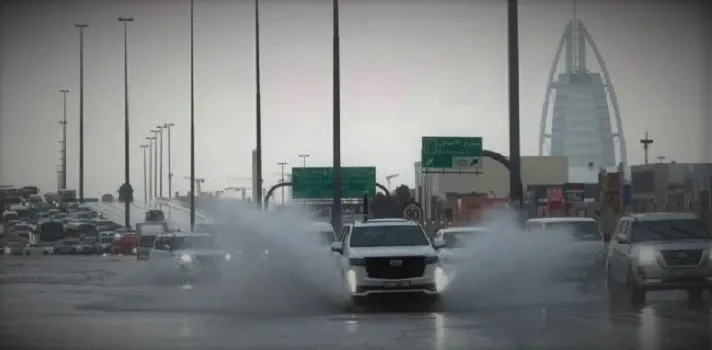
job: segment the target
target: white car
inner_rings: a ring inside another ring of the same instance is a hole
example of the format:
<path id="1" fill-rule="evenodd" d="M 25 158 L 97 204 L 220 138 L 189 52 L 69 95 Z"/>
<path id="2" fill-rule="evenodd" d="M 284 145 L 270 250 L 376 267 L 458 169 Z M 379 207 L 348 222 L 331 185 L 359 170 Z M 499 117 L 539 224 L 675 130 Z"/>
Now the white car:
<path id="1" fill-rule="evenodd" d="M 478 227 L 454 227 L 441 229 L 436 232 L 435 239 L 441 239 L 445 242 L 445 246 L 439 252 L 444 264 L 456 264 L 467 257 L 469 250 L 465 248 L 470 244 L 473 244 L 473 240 L 480 236 L 488 234 L 492 232 L 491 228 L 483 227 Z"/>
<path id="2" fill-rule="evenodd" d="M 337 240 L 336 235 L 332 226 L 330 223 L 322 222 L 313 222 L 309 224 L 311 225 L 310 230 L 315 233 L 318 237 L 318 242 L 326 245 L 330 245 Z"/>
<path id="3" fill-rule="evenodd" d="M 219 248 L 217 243 L 211 235 L 199 233 L 168 233 L 158 235 L 155 240 L 153 247 L 150 251 L 150 260 L 160 263 L 165 262 L 175 265 L 176 268 L 188 277 L 199 277 L 203 275 L 219 275 L 221 265 L 230 262 L 232 258 L 230 254 Z"/>
<path id="4" fill-rule="evenodd" d="M 605 272 L 606 246 L 598 224 L 595 219 L 583 217 L 554 217 L 550 218 L 541 218 L 529 219 L 526 223 L 527 230 L 534 234 L 554 235 L 545 238 L 552 238 L 556 240 L 556 251 L 551 253 L 562 258 L 560 265 L 552 273 L 552 278 L 562 282 L 572 281 L 579 282 L 582 290 L 587 291 L 594 286 L 601 286 Z"/>
<path id="5" fill-rule="evenodd" d="M 27 256 L 34 255 L 47 255 L 48 253 L 45 249 L 45 248 L 38 244 L 28 244 L 24 247 L 23 251 L 23 255 Z"/>
<path id="6" fill-rule="evenodd" d="M 439 303 L 441 294 L 447 283 L 445 274 L 436 250 L 446 245 L 442 239 L 436 239 L 431 242 L 420 225 L 411 221 L 400 219 L 379 219 L 353 223 L 345 227 L 342 242 L 334 242 L 331 246 L 331 250 L 341 255 L 340 264 L 345 286 L 352 301 L 356 305 L 363 304 L 369 296 L 379 294 L 405 293 L 410 294 L 414 293 L 428 296 L 432 303 Z"/>

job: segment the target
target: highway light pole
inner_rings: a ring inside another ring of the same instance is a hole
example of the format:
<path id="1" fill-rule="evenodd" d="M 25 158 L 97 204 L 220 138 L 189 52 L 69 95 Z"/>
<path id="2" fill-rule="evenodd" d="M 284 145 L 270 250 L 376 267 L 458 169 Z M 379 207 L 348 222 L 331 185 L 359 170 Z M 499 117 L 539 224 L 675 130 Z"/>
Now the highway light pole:
<path id="1" fill-rule="evenodd" d="M 171 167 L 171 127 L 176 125 L 173 123 L 167 123 L 163 125 L 167 132 L 167 163 L 168 170 L 167 168 L 168 174 L 168 198 L 171 199 L 172 197 L 172 181 L 173 175 Z"/>
<path id="2" fill-rule="evenodd" d="M 130 170 L 129 147 L 129 140 L 130 136 L 129 131 L 129 110 L 128 87 L 128 65 L 127 32 L 127 23 L 133 21 L 133 17 L 119 17 L 118 20 L 123 23 L 124 31 L 124 98 L 125 102 L 124 107 L 125 111 L 124 120 L 125 136 L 124 134 L 125 150 L 124 148 L 125 156 L 125 186 L 130 189 Z M 125 226 L 130 229 L 130 201 L 125 198 Z"/>
<path id="3" fill-rule="evenodd" d="M 147 178 L 147 150 L 150 146 L 147 144 L 141 144 L 140 147 L 143 151 L 143 167 L 144 197 L 144 203 L 148 202 Z"/>
<path id="4" fill-rule="evenodd" d="M 508 0 L 508 59 L 509 81 L 509 126 L 510 170 L 510 200 L 514 203 L 521 209 L 523 209 L 523 195 L 520 181 L 521 177 L 520 121 L 519 96 L 519 65 L 518 4 L 518 0 Z"/>
<path id="5" fill-rule="evenodd" d="M 159 158 L 158 151 L 159 145 L 158 147 L 159 138 L 158 134 L 159 134 L 161 130 L 154 129 L 150 130 L 153 134 L 154 144 L 154 156 L 153 160 L 154 164 L 153 171 L 153 198 L 158 198 L 158 168 Z"/>
<path id="6" fill-rule="evenodd" d="M 194 0 L 190 0 L 190 221 L 191 231 L 195 231 L 195 146 L 194 113 Z"/>
<path id="7" fill-rule="evenodd" d="M 285 162 L 278 162 L 277 164 L 281 166 L 281 183 L 283 184 L 285 181 L 285 172 L 284 174 L 285 166 L 289 163 Z M 282 205 L 286 204 L 285 203 L 285 197 L 284 186 L 282 186 L 281 189 Z"/>
<path id="8" fill-rule="evenodd" d="M 149 199 L 153 199 L 154 186 L 153 179 L 153 173 L 155 168 L 153 166 L 154 161 L 153 160 L 153 155 L 154 143 L 153 141 L 157 139 L 154 137 L 146 137 L 146 141 L 147 139 L 149 143 L 149 158 L 148 193 L 148 197 Z"/>
<path id="9" fill-rule="evenodd" d="M 79 75 L 79 201 L 83 203 L 84 201 L 84 93 L 84 29 L 89 26 L 86 24 L 76 24 L 75 27 L 79 29 L 80 48 L 79 57 L 79 64 L 80 68 Z"/>
<path id="10" fill-rule="evenodd" d="M 159 131 L 160 140 L 159 141 L 160 146 L 159 147 L 159 193 L 158 198 L 163 198 L 163 158 L 164 160 L 163 151 L 163 133 L 164 125 L 158 125 L 157 128 Z"/>
<path id="11" fill-rule="evenodd" d="M 340 115 L 340 49 L 339 26 L 339 0 L 333 0 L 333 163 L 332 182 L 333 190 L 332 213 L 332 227 L 337 231 L 341 230 L 341 203 L 342 199 L 341 184 L 341 141 L 340 124 L 341 120 Z"/>
<path id="12" fill-rule="evenodd" d="M 306 160 L 309 156 L 309 154 L 298 154 L 299 157 L 302 158 L 303 167 L 306 168 Z"/>
<path id="13" fill-rule="evenodd" d="M 255 175 L 256 179 L 254 180 L 258 189 L 258 190 L 254 192 L 256 194 L 255 203 L 260 210 L 262 210 L 262 190 L 263 186 L 262 169 L 262 141 L 261 118 L 261 82 L 260 59 L 260 37 L 259 14 L 259 0 L 254 0 L 255 14 L 255 63 L 256 105 L 256 140 Z"/>
<path id="14" fill-rule="evenodd" d="M 63 94 L 63 119 L 59 122 L 62 126 L 62 162 L 61 166 L 62 170 L 61 181 L 61 189 L 67 189 L 67 122 L 67 94 L 70 90 L 64 89 L 59 91 Z"/>

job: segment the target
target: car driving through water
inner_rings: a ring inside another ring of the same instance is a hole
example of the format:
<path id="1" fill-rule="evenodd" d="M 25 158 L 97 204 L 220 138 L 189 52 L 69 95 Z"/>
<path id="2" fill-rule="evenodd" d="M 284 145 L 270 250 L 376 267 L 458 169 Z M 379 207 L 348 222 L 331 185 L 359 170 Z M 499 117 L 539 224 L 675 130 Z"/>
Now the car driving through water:
<path id="1" fill-rule="evenodd" d="M 445 247 L 441 248 L 439 252 L 444 264 L 454 264 L 467 257 L 467 249 L 470 244 L 473 244 L 476 239 L 488 234 L 492 233 L 492 229 L 485 227 L 452 227 L 438 230 L 435 235 L 435 239 L 442 239 L 445 243 Z"/>
<path id="2" fill-rule="evenodd" d="M 550 240 L 547 245 L 552 249 L 549 256 L 552 260 L 548 266 L 551 270 L 549 274 L 550 281 L 557 282 L 578 282 L 582 291 L 587 292 L 593 287 L 602 286 L 605 269 L 605 258 L 606 246 L 597 222 L 594 218 L 578 217 L 552 217 L 529 219 L 526 223 L 526 228 L 532 239 L 539 240 Z"/>
<path id="3" fill-rule="evenodd" d="M 436 250 L 446 245 L 442 239 L 435 239 L 431 242 L 420 225 L 411 221 L 400 219 L 373 219 L 344 226 L 345 231 L 341 242 L 334 242 L 331 246 L 331 250 L 340 254 L 341 268 L 344 284 L 353 303 L 359 305 L 367 301 L 367 297 L 380 294 L 415 294 L 426 296 L 433 305 L 439 302 L 446 283 L 445 274 Z"/>
<path id="4" fill-rule="evenodd" d="M 177 232 L 173 233 L 161 234 L 156 237 L 153 247 L 150 252 L 150 259 L 153 263 L 164 264 L 175 269 L 176 272 L 181 272 L 186 279 L 199 279 L 205 277 L 220 277 L 221 267 L 232 260 L 232 255 L 220 248 L 214 238 L 210 234 L 196 233 L 186 233 Z"/>
<path id="5" fill-rule="evenodd" d="M 548 267 L 550 270 L 548 275 L 550 282 L 578 282 L 582 291 L 587 292 L 593 287 L 602 286 L 605 268 L 606 252 L 606 244 L 603 239 L 598 223 L 595 219 L 584 217 L 552 217 L 529 219 L 526 223 L 526 228 L 531 238 L 537 240 L 545 240 L 552 251 L 547 255 L 551 260 Z"/>

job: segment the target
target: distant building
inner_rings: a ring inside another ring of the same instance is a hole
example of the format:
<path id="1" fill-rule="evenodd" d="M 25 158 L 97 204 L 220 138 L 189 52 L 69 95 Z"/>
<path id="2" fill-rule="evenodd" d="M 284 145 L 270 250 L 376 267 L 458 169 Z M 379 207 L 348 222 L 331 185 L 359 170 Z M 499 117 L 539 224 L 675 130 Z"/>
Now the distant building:
<path id="1" fill-rule="evenodd" d="M 443 197 L 449 193 L 463 194 L 482 193 L 494 198 L 505 198 L 509 196 L 509 172 L 501 163 L 489 158 L 484 158 L 482 174 L 422 173 L 420 162 L 415 162 L 414 167 L 415 187 L 415 199 L 423 204 L 427 219 L 429 211 L 427 207 L 434 208 L 433 197 Z M 521 165 L 522 180 L 525 190 L 528 185 L 558 184 L 563 185 L 569 178 L 568 157 L 536 156 L 521 156 Z"/>
<path id="2" fill-rule="evenodd" d="M 651 163 L 653 164 L 631 166 L 632 200 L 632 210 L 637 212 L 656 211 L 703 210 L 710 211 L 710 188 L 712 180 L 712 163 Z"/>

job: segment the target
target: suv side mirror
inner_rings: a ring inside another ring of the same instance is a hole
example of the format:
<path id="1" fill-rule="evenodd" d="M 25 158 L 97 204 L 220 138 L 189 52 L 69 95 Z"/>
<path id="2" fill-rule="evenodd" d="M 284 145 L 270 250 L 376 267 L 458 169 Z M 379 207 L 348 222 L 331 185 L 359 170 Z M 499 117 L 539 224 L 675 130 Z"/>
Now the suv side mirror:
<path id="1" fill-rule="evenodd" d="M 630 242 L 629 238 L 625 235 L 621 234 L 617 234 L 619 235 L 616 235 L 616 242 L 619 244 L 629 244 Z"/>
<path id="2" fill-rule="evenodd" d="M 342 242 L 333 242 L 330 247 L 331 251 L 334 252 L 341 254 L 343 254 L 343 246 Z"/>
<path id="3" fill-rule="evenodd" d="M 432 244 L 435 249 L 440 249 L 446 247 L 446 243 L 444 239 L 439 237 L 435 237 L 437 238 L 434 238 Z"/>

